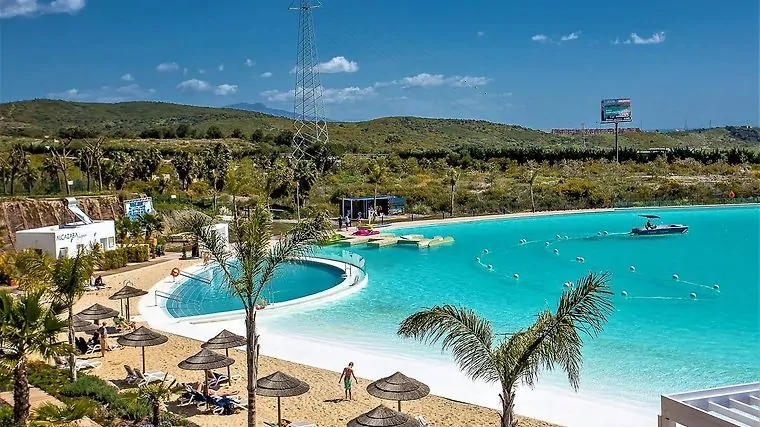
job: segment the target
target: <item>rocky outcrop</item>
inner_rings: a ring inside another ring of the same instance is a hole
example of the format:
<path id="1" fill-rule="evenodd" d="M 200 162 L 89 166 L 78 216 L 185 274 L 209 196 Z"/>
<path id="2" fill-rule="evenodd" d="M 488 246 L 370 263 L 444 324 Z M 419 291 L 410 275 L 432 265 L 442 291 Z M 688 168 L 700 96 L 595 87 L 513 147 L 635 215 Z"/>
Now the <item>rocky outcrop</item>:
<path id="1" fill-rule="evenodd" d="M 66 208 L 66 204 L 63 198 L 48 199 L 32 198 L 6 198 L 0 200 L 0 238 L 5 249 L 11 247 L 15 242 L 15 232 L 20 230 L 73 222 L 77 220 Z M 87 215 L 96 220 L 102 220 L 115 219 L 123 215 L 124 210 L 122 201 L 116 196 L 93 196 L 91 197 L 77 197 L 77 204 Z"/>

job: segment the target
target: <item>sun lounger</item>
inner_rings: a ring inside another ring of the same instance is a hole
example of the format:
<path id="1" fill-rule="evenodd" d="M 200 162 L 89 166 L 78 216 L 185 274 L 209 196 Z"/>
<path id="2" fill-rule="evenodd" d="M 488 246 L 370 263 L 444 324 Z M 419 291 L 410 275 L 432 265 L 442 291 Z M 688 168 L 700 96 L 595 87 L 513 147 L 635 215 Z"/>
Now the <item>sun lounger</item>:
<path id="1" fill-rule="evenodd" d="M 155 382 L 163 381 L 166 377 L 167 380 L 172 379 L 172 377 L 161 371 L 149 372 L 142 373 L 141 370 L 135 368 L 134 371 L 138 379 L 137 383 L 138 387 L 146 385 Z"/>
<path id="2" fill-rule="evenodd" d="M 209 387 L 217 387 L 223 383 L 229 383 L 229 379 L 226 374 L 221 374 L 210 370 L 208 380 L 209 378 Z M 236 374 L 232 376 L 232 380 L 239 380 L 242 378 L 241 375 Z"/>
<path id="3" fill-rule="evenodd" d="M 421 427 L 430 427 L 430 425 L 423 416 L 420 415 L 415 417 L 415 419 L 419 422 L 420 426 Z"/>
<path id="4" fill-rule="evenodd" d="M 80 359 L 76 359 L 76 371 L 87 369 L 94 369 L 98 368 L 102 366 L 102 362 L 98 361 L 92 361 Z M 58 357 L 55 359 L 56 365 L 59 369 L 69 369 L 69 362 L 66 358 L 62 357 Z"/>
<path id="5" fill-rule="evenodd" d="M 88 342 L 87 352 L 86 350 L 85 355 L 93 354 L 100 351 L 102 349 L 101 348 L 100 344 L 89 344 Z"/>
<path id="6" fill-rule="evenodd" d="M 178 406 L 187 406 L 193 404 L 200 404 L 206 402 L 205 396 L 200 392 L 194 388 L 191 384 L 185 384 L 186 391 L 179 397 L 178 402 Z"/>
<path id="7" fill-rule="evenodd" d="M 206 401 L 207 407 L 211 409 L 213 414 L 218 415 L 235 413 L 236 409 L 247 410 L 247 406 L 242 403 L 238 398 L 231 396 L 224 396 L 220 397 L 214 396 L 210 396 Z"/>
<path id="8" fill-rule="evenodd" d="M 128 382 L 126 383 L 131 384 L 135 383 L 139 379 L 137 375 L 133 369 L 129 366 L 127 365 L 123 365 L 127 374 L 123 381 Z"/>

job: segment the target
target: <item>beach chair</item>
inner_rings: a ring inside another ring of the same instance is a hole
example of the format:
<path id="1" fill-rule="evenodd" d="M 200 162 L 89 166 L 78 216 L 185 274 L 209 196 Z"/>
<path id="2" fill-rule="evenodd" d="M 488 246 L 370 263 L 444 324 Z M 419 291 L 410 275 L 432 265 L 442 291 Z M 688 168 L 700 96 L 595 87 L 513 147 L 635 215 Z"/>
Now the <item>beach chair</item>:
<path id="1" fill-rule="evenodd" d="M 132 384 L 137 381 L 139 379 L 137 375 L 131 367 L 127 365 L 123 365 L 124 368 L 127 373 L 126 377 L 123 380 L 129 384 Z"/>
<path id="2" fill-rule="evenodd" d="M 172 379 L 172 377 L 161 371 L 147 372 L 143 373 L 141 370 L 134 368 L 134 371 L 138 379 L 137 383 L 138 387 L 139 387 L 155 382 L 159 382 L 164 380 L 165 377 L 168 380 Z"/>
<path id="3" fill-rule="evenodd" d="M 201 392 L 194 388 L 192 384 L 184 384 L 186 390 L 178 399 L 178 406 L 187 406 L 193 404 L 200 404 L 206 402 L 205 396 Z"/>
<path id="4" fill-rule="evenodd" d="M 227 382 L 225 383 L 230 383 L 230 378 L 228 378 L 226 374 L 218 373 L 213 371 L 209 371 L 209 387 L 217 387 L 221 384 Z M 239 380 L 243 377 L 238 374 L 232 375 L 232 380 Z"/>
<path id="5" fill-rule="evenodd" d="M 81 359 L 76 359 L 76 370 L 78 371 L 88 369 L 94 369 L 98 368 L 102 366 L 102 362 L 85 360 Z M 54 358 L 57 368 L 62 369 L 69 369 L 70 365 L 67 359 L 61 356 L 59 356 Z"/>
<path id="6" fill-rule="evenodd" d="M 420 427 L 430 427 L 430 425 L 423 416 L 419 415 L 414 418 L 419 422 Z"/>
<path id="7" fill-rule="evenodd" d="M 87 348 L 87 352 L 86 350 L 85 355 L 88 355 L 93 354 L 97 352 L 100 352 L 101 348 L 100 344 L 89 344 L 88 342 Z"/>
<path id="8" fill-rule="evenodd" d="M 232 396 L 210 396 L 206 401 L 207 407 L 216 415 L 227 415 L 235 413 L 236 410 L 247 410 L 247 406 L 240 401 L 239 398 Z"/>

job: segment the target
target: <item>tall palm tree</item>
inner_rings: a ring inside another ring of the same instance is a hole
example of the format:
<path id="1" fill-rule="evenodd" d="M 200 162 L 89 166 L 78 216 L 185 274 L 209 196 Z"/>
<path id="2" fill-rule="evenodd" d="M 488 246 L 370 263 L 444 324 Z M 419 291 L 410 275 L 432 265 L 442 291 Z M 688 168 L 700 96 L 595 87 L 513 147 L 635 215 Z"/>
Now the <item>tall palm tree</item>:
<path id="1" fill-rule="evenodd" d="M 66 186 L 66 194 L 68 195 L 72 192 L 69 183 L 68 166 L 69 158 L 71 155 L 71 150 L 70 146 L 73 140 L 71 136 L 60 139 L 60 153 L 52 147 L 47 147 L 50 151 L 53 161 L 58 165 L 58 170 L 62 173 L 64 182 Z"/>
<path id="2" fill-rule="evenodd" d="M 300 160 L 294 164 L 292 169 L 293 173 L 293 179 L 296 189 L 296 194 L 295 199 L 297 214 L 297 219 L 300 220 L 300 208 L 302 204 L 301 192 L 308 192 L 313 184 L 318 179 L 318 171 L 314 162 L 310 160 Z"/>
<path id="3" fill-rule="evenodd" d="M 162 216 L 158 213 L 144 213 L 139 219 L 139 223 L 141 227 L 145 230 L 145 236 L 146 240 L 149 240 L 154 232 L 159 232 L 163 231 L 164 227 L 164 221 Z"/>
<path id="4" fill-rule="evenodd" d="M 26 152 L 21 144 L 17 143 L 12 146 L 11 152 L 9 153 L 7 162 L 10 169 L 10 194 L 14 196 L 15 188 L 15 180 L 29 164 L 29 159 Z"/>
<path id="5" fill-rule="evenodd" d="M 460 171 L 454 168 L 450 168 L 448 172 L 447 177 L 448 184 L 450 185 L 450 214 L 453 218 L 454 212 L 454 205 L 455 189 L 461 175 Z"/>
<path id="6" fill-rule="evenodd" d="M 534 161 L 529 161 L 527 165 L 527 170 L 525 174 L 525 179 L 529 185 L 529 191 L 531 202 L 532 212 L 536 212 L 536 206 L 534 196 L 534 183 L 540 171 L 540 166 Z"/>
<path id="7" fill-rule="evenodd" d="M 0 292 L 0 338 L 5 344 L 7 348 L 0 357 L 4 363 L 12 368 L 14 385 L 13 394 L 14 401 L 13 416 L 14 422 L 25 425 L 28 420 L 30 411 L 29 392 L 29 385 L 27 373 L 27 362 L 30 355 L 36 353 L 45 358 L 73 353 L 73 348 L 67 344 L 56 340 L 56 336 L 65 331 L 68 323 L 57 317 L 65 310 L 61 305 L 54 303 L 45 303 L 45 290 L 34 290 L 25 293 L 16 299 L 8 292 Z"/>
<path id="8" fill-rule="evenodd" d="M 514 400 L 518 383 L 532 388 L 543 370 L 551 370 L 557 364 L 564 370 L 573 389 L 578 391 L 582 361 L 582 333 L 594 337 L 601 331 L 613 309 L 609 287 L 609 275 L 589 273 L 572 287 L 564 291 L 554 312 L 549 309 L 540 312 L 531 326 L 506 336 L 494 346 L 494 334 L 491 323 L 465 308 L 448 305 L 438 306 L 415 313 L 401 323 L 398 334 L 405 337 L 410 337 L 432 344 L 442 339 L 443 350 L 451 350 L 460 369 L 473 380 L 483 380 L 490 383 L 500 382 L 501 388 L 500 396 L 502 405 L 501 427 L 517 427 L 517 421 L 514 414 Z"/>
<path id="9" fill-rule="evenodd" d="M 368 182 L 374 185 L 373 210 L 377 211 L 377 205 L 378 185 L 384 183 L 387 173 L 387 168 L 384 163 L 379 160 L 375 160 L 369 167 L 368 174 Z"/>
<path id="10" fill-rule="evenodd" d="M 83 250 L 79 250 L 74 258 L 51 259 L 45 254 L 38 254 L 30 251 L 27 256 L 20 257 L 17 264 L 21 273 L 28 279 L 32 278 L 49 286 L 54 301 L 64 307 L 67 315 L 68 331 L 68 342 L 73 348 L 75 344 L 75 332 L 73 326 L 74 305 L 82 296 L 93 272 L 94 266 L 94 257 L 89 253 Z M 72 381 L 76 381 L 76 354 L 72 353 L 69 357 L 69 368 Z"/>
<path id="11" fill-rule="evenodd" d="M 38 182 L 40 178 L 41 174 L 39 169 L 29 164 L 27 164 L 20 173 L 20 178 L 24 187 L 27 191 L 30 196 L 35 185 L 34 184 Z"/>
<path id="12" fill-rule="evenodd" d="M 195 155 L 186 151 L 180 151 L 171 160 L 177 174 L 181 189 L 187 190 L 192 182 L 192 179 L 197 170 L 196 163 L 197 160 Z"/>
<path id="13" fill-rule="evenodd" d="M 187 228 L 198 237 L 198 242 L 208 249 L 213 259 L 218 262 L 223 280 L 230 292 L 242 300 L 245 312 L 248 409 L 248 427 L 256 427 L 256 384 L 258 371 L 259 337 L 256 327 L 257 306 L 262 292 L 270 283 L 276 272 L 290 261 L 297 260 L 309 252 L 311 242 L 324 236 L 323 228 L 324 222 L 321 217 L 302 221 L 270 247 L 270 242 L 273 235 L 271 214 L 266 204 L 257 203 L 247 218 L 235 218 L 230 224 L 230 229 L 236 240 L 231 251 L 227 250 L 223 236 L 210 227 L 213 223 L 210 217 L 197 213 L 188 218 Z M 238 260 L 231 262 L 233 256 Z"/>

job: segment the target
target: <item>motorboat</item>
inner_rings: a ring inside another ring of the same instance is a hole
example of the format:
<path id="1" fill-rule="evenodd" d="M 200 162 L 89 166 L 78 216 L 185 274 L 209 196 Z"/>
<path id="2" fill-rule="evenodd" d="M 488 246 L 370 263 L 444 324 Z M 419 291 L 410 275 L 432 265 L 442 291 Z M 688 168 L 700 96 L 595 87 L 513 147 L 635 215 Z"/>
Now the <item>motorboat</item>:
<path id="1" fill-rule="evenodd" d="M 647 236 L 651 235 L 682 234 L 688 232 L 688 226 L 680 224 L 660 224 L 661 217 L 654 215 L 639 215 L 639 216 L 647 219 L 647 224 L 643 227 L 632 228 L 631 233 L 633 235 Z M 656 224 L 652 224 L 652 220 L 655 220 Z"/>

